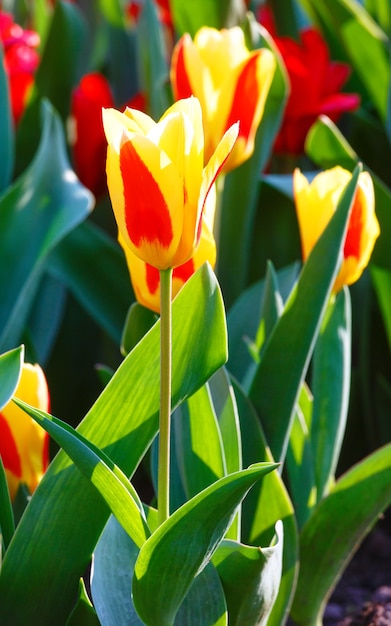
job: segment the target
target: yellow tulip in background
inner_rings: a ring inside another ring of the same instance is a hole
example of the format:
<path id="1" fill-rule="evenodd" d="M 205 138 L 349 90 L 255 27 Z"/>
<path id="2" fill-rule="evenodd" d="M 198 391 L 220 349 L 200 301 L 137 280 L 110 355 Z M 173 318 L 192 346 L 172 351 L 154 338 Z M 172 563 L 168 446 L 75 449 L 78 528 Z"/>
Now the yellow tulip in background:
<path id="1" fill-rule="evenodd" d="M 144 113 L 128 108 L 123 114 L 114 109 L 103 109 L 103 124 L 108 143 L 107 160 L 107 182 L 114 213 L 123 244 L 144 262 L 160 270 L 181 266 L 193 256 L 198 246 L 202 228 L 202 217 L 206 202 L 216 178 L 232 149 L 238 134 L 238 123 L 229 128 L 204 167 L 204 139 L 201 107 L 197 98 L 191 97 L 173 104 L 157 123 Z"/>
<path id="2" fill-rule="evenodd" d="M 0 455 L 2 459 L 6 475 L 11 498 L 14 498 L 20 485 L 26 485 L 30 493 L 34 491 L 47 468 L 49 460 L 48 447 L 48 434 L 29 416 L 11 400 L 0 412 Z M 14 395 L 34 407 L 44 411 L 49 411 L 49 394 L 45 376 L 40 366 L 25 363 L 23 366 L 19 383 Z"/>
<path id="3" fill-rule="evenodd" d="M 303 259 L 306 260 L 312 249 L 329 222 L 336 209 L 340 197 L 344 188 L 351 178 L 351 173 L 338 166 L 323 172 L 315 176 L 311 183 L 307 179 L 297 168 L 294 172 L 293 179 L 293 189 L 302 247 Z M 349 285 L 357 281 L 368 264 L 375 242 L 380 233 L 379 225 L 375 213 L 374 190 L 372 180 L 368 172 L 362 172 L 359 177 L 357 189 L 348 226 L 343 253 L 344 259 L 332 291 L 336 293 L 345 285 Z"/>
<path id="4" fill-rule="evenodd" d="M 275 71 L 276 61 L 271 51 L 267 49 L 248 50 L 242 29 L 238 27 L 220 30 L 208 27 L 203 27 L 195 34 L 194 41 L 187 32 L 180 39 L 173 50 L 170 78 L 175 99 L 186 98 L 192 94 L 200 100 L 202 109 L 205 138 L 205 156 L 209 159 L 227 129 L 236 121 L 240 121 L 239 137 L 230 156 L 223 167 L 226 172 L 238 166 L 253 154 L 255 135 L 263 114 L 265 103 Z"/>

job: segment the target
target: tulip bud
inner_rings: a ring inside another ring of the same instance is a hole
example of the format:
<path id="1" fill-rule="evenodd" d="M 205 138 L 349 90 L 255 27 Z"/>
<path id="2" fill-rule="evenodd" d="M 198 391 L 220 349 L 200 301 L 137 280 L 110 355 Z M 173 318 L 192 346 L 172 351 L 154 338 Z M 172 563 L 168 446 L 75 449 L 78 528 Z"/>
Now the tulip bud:
<path id="1" fill-rule="evenodd" d="M 47 468 L 49 462 L 48 449 L 48 433 L 11 400 L 0 412 L 0 454 L 5 470 L 11 498 L 14 499 L 20 485 L 26 485 L 32 494 Z M 49 408 L 49 392 L 44 374 L 39 365 L 23 364 L 20 380 L 14 395 L 34 407 L 47 412 Z"/>
<path id="2" fill-rule="evenodd" d="M 312 249 L 326 227 L 336 209 L 340 197 L 344 189 L 351 178 L 351 173 L 338 166 L 320 173 L 309 183 L 305 176 L 297 169 L 294 171 L 293 180 L 294 195 L 302 246 L 303 258 L 305 261 Z M 375 213 L 374 190 L 372 180 L 368 172 L 362 172 L 359 177 L 343 249 L 344 260 L 333 288 L 334 293 L 338 292 L 344 285 L 349 285 L 357 281 L 368 264 L 375 242 L 380 233 L 380 229 Z"/>

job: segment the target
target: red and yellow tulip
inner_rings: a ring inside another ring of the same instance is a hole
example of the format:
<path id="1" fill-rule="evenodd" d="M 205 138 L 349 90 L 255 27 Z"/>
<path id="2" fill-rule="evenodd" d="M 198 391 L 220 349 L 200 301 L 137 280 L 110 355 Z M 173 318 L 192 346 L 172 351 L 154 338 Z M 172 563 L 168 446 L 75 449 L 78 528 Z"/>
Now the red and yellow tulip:
<path id="1" fill-rule="evenodd" d="M 14 499 L 20 485 L 26 485 L 31 494 L 34 491 L 47 468 L 49 460 L 48 451 L 48 435 L 38 424 L 11 400 L 0 412 L 0 454 L 5 470 L 11 498 Z M 33 406 L 47 412 L 49 408 L 49 392 L 44 374 L 39 365 L 23 364 L 20 380 L 15 392 L 15 396 Z"/>
<path id="2" fill-rule="evenodd" d="M 220 30 L 203 26 L 196 34 L 193 41 L 189 34 L 184 34 L 174 48 L 171 65 L 171 82 L 175 99 L 188 97 L 192 94 L 199 99 L 202 107 L 205 138 L 205 153 L 208 160 L 226 131 L 236 121 L 240 122 L 239 136 L 234 148 L 224 167 L 225 172 L 235 168 L 251 156 L 253 152 L 255 135 L 262 117 L 265 103 L 274 74 L 276 63 L 273 55 L 267 48 L 249 51 L 246 45 L 243 31 L 238 27 Z"/>
<path id="3" fill-rule="evenodd" d="M 201 108 L 197 98 L 192 97 L 174 103 L 156 124 L 148 115 L 137 110 L 127 108 L 123 114 L 114 109 L 103 109 L 104 129 L 108 143 L 107 162 L 107 181 L 114 213 L 123 244 L 144 262 L 160 270 L 181 266 L 193 257 L 199 243 L 202 227 L 202 217 L 206 202 L 217 176 L 232 149 L 238 134 L 238 125 L 234 124 L 224 135 L 204 169 L 204 140 Z"/>
<path id="4" fill-rule="evenodd" d="M 305 260 L 326 227 L 336 209 L 340 197 L 344 189 L 351 178 L 351 173 L 339 166 L 320 173 L 310 182 L 297 168 L 294 172 L 293 179 L 294 196 L 301 239 L 303 258 Z M 334 293 L 338 292 L 344 285 L 349 285 L 357 281 L 368 264 L 375 242 L 380 233 L 379 225 L 375 213 L 374 190 L 372 180 L 368 172 L 362 172 L 359 176 L 358 184 L 354 200 L 343 250 L 344 260 L 333 288 Z"/>

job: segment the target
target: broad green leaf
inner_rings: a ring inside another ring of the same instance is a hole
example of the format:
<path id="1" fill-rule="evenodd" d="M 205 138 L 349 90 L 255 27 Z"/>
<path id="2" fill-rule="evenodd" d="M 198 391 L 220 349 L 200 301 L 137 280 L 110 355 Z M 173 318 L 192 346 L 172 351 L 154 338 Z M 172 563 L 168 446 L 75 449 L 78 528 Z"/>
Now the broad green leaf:
<path id="1" fill-rule="evenodd" d="M 84 580 L 80 579 L 78 600 L 75 607 L 66 623 L 66 626 L 100 626 L 100 623 L 86 591 Z"/>
<path id="2" fill-rule="evenodd" d="M 242 469 L 241 440 L 239 419 L 234 392 L 228 373 L 225 368 L 222 368 L 213 375 L 208 383 L 222 438 L 227 473 L 231 473 Z"/>
<path id="3" fill-rule="evenodd" d="M 254 152 L 251 158 L 226 176 L 222 201 L 221 224 L 221 230 L 217 237 L 218 258 L 217 263 L 217 274 L 221 283 L 228 309 L 248 285 L 249 255 L 258 195 L 260 174 L 269 161 L 274 139 L 281 122 L 287 94 L 287 82 L 286 75 L 278 55 L 275 53 L 277 64 L 276 70 L 265 105 L 263 116 L 256 136 Z M 253 20 L 248 25 L 253 48 L 267 47 L 275 52 L 275 46 L 267 31 Z"/>
<path id="4" fill-rule="evenodd" d="M 253 362 L 247 372 L 243 382 L 243 386 L 246 390 L 250 389 L 260 360 L 262 351 L 277 321 L 281 315 L 283 310 L 283 299 L 279 289 L 277 276 L 271 262 L 268 262 L 267 271 L 265 279 L 265 286 L 263 294 L 260 322 L 256 333 L 255 340 L 251 345 L 253 358 Z"/>
<path id="5" fill-rule="evenodd" d="M 66 154 L 62 129 L 60 121 L 47 102 L 43 108 L 44 127 L 39 150 L 30 166 L 0 200 L 0 218 L 1 238 L 0 261 L 0 346 L 4 349 L 14 346 L 20 337 L 34 297 L 47 255 L 59 242 L 66 235 L 85 218 L 92 207 L 92 195 L 79 182 L 70 167 Z"/>
<path id="6" fill-rule="evenodd" d="M 306 149 L 310 158 L 321 167 L 325 169 L 330 168 L 336 165 L 340 165 L 352 171 L 360 157 L 352 149 L 332 122 L 328 118 L 322 117 L 312 127 L 307 138 Z M 389 209 L 391 201 L 391 191 L 374 173 L 370 172 L 373 180 L 375 191 L 375 204 L 376 214 L 379 221 L 381 233 L 376 242 L 371 258 L 371 262 L 382 267 L 391 269 L 391 264 L 389 250 L 389 242 L 391 238 L 391 213 Z M 365 154 L 361 157 L 365 158 Z"/>
<path id="7" fill-rule="evenodd" d="M 125 24 L 125 18 L 123 9 L 122 4 L 119 0 L 97 0 L 101 11 L 106 20 L 113 26 L 117 28 L 123 28 Z"/>
<path id="8" fill-rule="evenodd" d="M 211 563 L 208 563 L 204 569 L 195 577 L 187 594 L 178 611 L 174 622 L 174 626 L 227 626 L 228 622 L 228 615 L 223 588 L 219 577 L 215 569 Z"/>
<path id="9" fill-rule="evenodd" d="M 351 312 L 350 297 L 348 289 L 344 288 L 329 305 L 325 315 L 315 347 L 312 368 L 311 387 L 314 398 L 311 427 L 311 442 L 315 463 L 316 493 L 317 501 L 321 500 L 326 494 L 334 477 L 341 450 L 348 413 L 350 386 L 351 358 Z"/>
<path id="10" fill-rule="evenodd" d="M 143 624 L 136 612 L 133 603 L 131 593 L 134 565 L 138 554 L 138 549 L 113 516 L 111 516 L 94 551 L 91 578 L 91 589 L 94 606 L 102 626 L 139 626 Z M 227 616 L 223 590 L 218 576 L 212 565 L 208 565 L 195 579 L 175 619 L 175 626 L 227 626 Z"/>
<path id="11" fill-rule="evenodd" d="M 73 230 L 53 251 L 48 260 L 47 270 L 68 287 L 75 297 L 89 314 L 119 344 L 121 340 L 124 324 L 129 306 L 135 300 L 130 282 L 129 274 L 123 254 L 117 243 L 90 221 L 86 221 Z M 104 259 L 103 263 L 97 263 L 96 258 Z"/>
<path id="12" fill-rule="evenodd" d="M 191 498 L 220 478 L 226 475 L 226 464 L 221 435 L 208 384 L 206 384 L 185 402 L 181 406 L 179 410 L 179 416 L 174 420 L 176 453 L 187 498 Z"/>
<path id="13" fill-rule="evenodd" d="M 1 165 L 0 172 L 0 195 L 7 187 L 11 181 L 13 171 L 14 159 L 14 139 L 13 122 L 11 114 L 10 98 L 8 84 L 8 78 L 4 64 L 4 56 L 3 49 L 0 49 L 0 108 L 1 112 L 0 123 L 0 161 Z"/>
<path id="14" fill-rule="evenodd" d="M 243 384 L 254 361 L 248 346 L 256 341 L 257 333 L 261 317 L 263 297 L 266 282 L 262 280 L 253 285 L 243 292 L 228 313 L 227 319 L 229 344 L 229 355 L 228 368 L 235 378 Z M 298 262 L 277 272 L 279 287 L 283 300 L 285 301 L 297 279 L 300 267 Z"/>
<path id="15" fill-rule="evenodd" d="M 141 547 L 148 537 L 150 533 L 142 513 L 142 506 L 134 489 L 120 469 L 108 458 L 106 454 L 88 441 L 69 425 L 44 412 L 34 408 L 15 398 L 16 404 L 25 411 L 38 423 L 42 426 L 72 460 L 76 466 L 98 491 L 106 502 L 112 512 L 137 546 Z"/>
<path id="16" fill-rule="evenodd" d="M 124 356 L 129 353 L 140 340 L 150 329 L 157 320 L 158 316 L 156 313 L 136 302 L 130 306 L 126 319 L 121 340 L 121 352 Z"/>
<path id="17" fill-rule="evenodd" d="M 187 502 L 157 529 L 142 547 L 136 562 L 133 583 L 133 598 L 138 613 L 147 626 L 153 626 L 158 623 L 162 626 L 170 626 L 195 576 L 204 568 L 232 522 L 235 510 L 251 487 L 265 475 L 278 466 L 272 463 L 261 463 L 222 478 Z"/>
<path id="18" fill-rule="evenodd" d="M 276 525 L 276 541 L 272 546 L 265 548 L 244 545 L 230 540 L 223 540 L 213 556 L 212 561 L 215 566 L 222 581 L 227 600 L 230 622 L 231 626 L 266 626 L 270 614 L 278 593 L 282 574 L 283 536 L 283 526 L 280 520 Z"/>
<path id="19" fill-rule="evenodd" d="M 49 468 L 34 494 L 18 527 L 4 559 L 0 581 L 0 620 L 8 624 L 35 623 L 46 626 L 65 621 L 71 611 L 80 578 L 108 518 L 110 511 L 96 490 L 81 474 L 64 453 L 60 452 Z M 104 451 L 126 475 L 131 476 L 158 431 L 159 393 L 159 361 L 160 329 L 157 323 L 123 362 L 80 425 L 78 432 Z M 173 303 L 173 364 L 172 401 L 174 407 L 202 386 L 227 358 L 225 316 L 221 294 L 212 271 L 205 264 L 184 286 Z"/>
<path id="20" fill-rule="evenodd" d="M 328 598 L 344 569 L 358 546 L 377 520 L 379 515 L 391 502 L 391 445 L 387 445 L 373 453 L 356 465 L 340 478 L 327 496 L 316 508 L 300 534 L 300 569 L 298 583 L 291 613 L 294 622 L 300 626 L 315 626 L 322 623 L 322 616 Z M 338 532 L 329 532 L 332 526 Z"/>
<path id="21" fill-rule="evenodd" d="M 252 489 L 242 505 L 242 542 L 255 546 L 270 545 L 275 533 L 275 524 L 278 519 L 282 520 L 284 532 L 283 573 L 278 595 L 268 622 L 268 626 L 280 626 L 284 624 L 291 601 L 296 581 L 298 565 L 298 534 L 293 506 L 279 472 L 272 472 L 265 477 L 262 482 Z M 235 382 L 233 383 L 240 419 L 243 449 L 243 461 L 245 465 L 261 461 L 271 461 L 272 457 L 265 441 L 258 418 L 248 398 L 241 387 Z"/>
<path id="22" fill-rule="evenodd" d="M 139 618 L 134 608 L 131 593 L 134 566 L 138 555 L 139 550 L 113 515 L 108 521 L 94 551 L 93 558 L 93 565 L 91 573 L 91 592 L 93 601 L 101 626 L 142 626 L 143 622 Z"/>
<path id="23" fill-rule="evenodd" d="M 310 434 L 313 398 L 306 384 L 303 383 L 296 408 L 287 452 L 286 463 L 286 468 L 291 497 L 294 504 L 295 513 L 299 529 L 308 518 L 312 509 L 316 502 L 315 482 L 315 466 Z"/>
<path id="24" fill-rule="evenodd" d="M 391 37 L 391 8 L 390 3 L 386 0 L 364 0 L 364 5 L 366 9 L 371 15 L 380 25 L 385 32 Z"/>
<path id="25" fill-rule="evenodd" d="M 0 411 L 10 400 L 18 384 L 24 360 L 24 346 L 19 346 L 19 347 L 8 351 L 0 355 Z"/>
<path id="26" fill-rule="evenodd" d="M 284 460 L 296 403 L 309 362 L 322 319 L 341 260 L 342 248 L 351 207 L 361 167 L 357 167 L 344 191 L 335 213 L 307 259 L 297 283 L 287 300 L 283 314 L 274 328 L 263 354 L 250 391 L 250 397 L 253 402 L 261 420 L 268 444 L 275 459 Z M 281 393 L 281 384 L 285 392 Z"/>
<path id="27" fill-rule="evenodd" d="M 187 32 L 193 37 L 197 31 L 203 26 L 208 26 L 220 29 L 229 25 L 233 25 L 239 22 L 234 20 L 242 15 L 241 6 L 239 0 L 227 0 L 224 2 L 213 0 L 204 0 L 201 3 L 196 0 L 187 0 L 187 3 L 180 0 L 171 0 L 170 4 L 170 8 L 176 33 L 179 36 Z"/>

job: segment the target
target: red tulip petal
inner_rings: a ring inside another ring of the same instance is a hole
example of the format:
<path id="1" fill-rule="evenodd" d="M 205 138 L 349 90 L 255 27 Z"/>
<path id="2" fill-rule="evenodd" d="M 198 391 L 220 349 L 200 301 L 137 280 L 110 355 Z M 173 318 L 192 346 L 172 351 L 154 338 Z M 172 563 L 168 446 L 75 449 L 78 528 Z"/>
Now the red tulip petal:
<path id="1" fill-rule="evenodd" d="M 182 36 L 175 48 L 172 56 L 171 71 L 171 81 L 174 94 L 176 100 L 182 99 L 190 97 L 193 93 L 186 67 L 185 58 L 185 45 L 191 37 L 187 34 Z"/>
<path id="2" fill-rule="evenodd" d="M 173 239 L 173 230 L 170 215 L 166 201 L 154 177 L 140 157 L 130 141 L 126 141 L 122 146 L 120 152 L 120 168 L 124 186 L 125 220 L 129 238 L 136 247 L 140 247 L 141 242 L 156 243 L 165 248 L 169 247 Z"/>
<path id="3" fill-rule="evenodd" d="M 22 473 L 22 469 L 20 456 L 13 436 L 7 421 L 0 412 L 0 454 L 4 467 L 17 477 L 21 479 Z"/>

